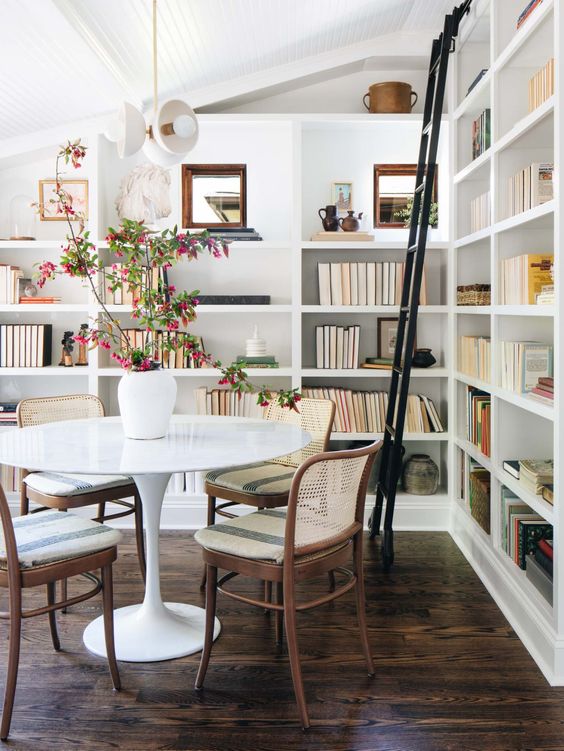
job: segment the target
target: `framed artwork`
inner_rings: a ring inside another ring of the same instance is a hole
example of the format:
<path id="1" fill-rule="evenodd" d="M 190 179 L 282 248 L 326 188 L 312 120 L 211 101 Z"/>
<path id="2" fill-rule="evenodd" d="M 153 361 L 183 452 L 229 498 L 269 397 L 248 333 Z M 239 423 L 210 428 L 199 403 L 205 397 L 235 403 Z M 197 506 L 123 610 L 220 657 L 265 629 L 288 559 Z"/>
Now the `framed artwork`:
<path id="1" fill-rule="evenodd" d="M 377 322 L 377 357 L 390 359 L 394 356 L 398 327 L 399 319 L 395 318 L 379 318 Z"/>
<path id="2" fill-rule="evenodd" d="M 374 169 L 374 227 L 381 228 L 404 228 L 408 225 L 411 213 L 417 166 L 413 164 L 375 164 Z M 436 204 L 438 185 L 438 166 L 435 172 L 430 220 L 430 226 L 437 226 L 437 208 Z"/>
<path id="3" fill-rule="evenodd" d="M 353 210 L 353 183 L 350 181 L 332 181 L 332 203 L 337 206 L 337 214 L 346 214 L 347 211 Z"/>
<path id="4" fill-rule="evenodd" d="M 59 202 L 55 191 L 57 182 L 53 179 L 39 180 L 39 211 L 40 221 L 66 221 L 66 216 L 62 213 L 58 211 Z M 88 218 L 88 180 L 61 180 L 62 188 L 72 197 L 72 207 L 80 216 L 74 217 L 70 217 L 71 221 L 77 221 Z"/>
<path id="5" fill-rule="evenodd" d="M 210 164 L 186 165 L 182 166 L 182 227 L 187 228 L 195 228 L 246 227 L 246 164 Z"/>

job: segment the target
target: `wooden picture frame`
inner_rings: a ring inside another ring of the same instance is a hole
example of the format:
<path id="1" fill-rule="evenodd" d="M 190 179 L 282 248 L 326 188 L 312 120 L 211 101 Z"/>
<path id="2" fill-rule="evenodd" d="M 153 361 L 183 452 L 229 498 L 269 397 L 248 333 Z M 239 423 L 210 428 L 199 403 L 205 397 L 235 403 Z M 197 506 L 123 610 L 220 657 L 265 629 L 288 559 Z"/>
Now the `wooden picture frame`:
<path id="1" fill-rule="evenodd" d="M 399 318 L 377 318 L 377 357 L 382 358 L 393 359 L 395 352 L 395 344 L 397 336 L 397 330 L 399 326 Z M 413 352 L 417 349 L 416 337 L 415 336 Z M 407 334 L 407 323 L 406 325 L 405 337 Z"/>
<path id="2" fill-rule="evenodd" d="M 374 164 L 374 203 L 373 207 L 374 213 L 374 227 L 381 229 L 406 229 L 405 220 L 390 221 L 383 218 L 392 211 L 391 207 L 386 204 L 380 184 L 380 179 L 387 177 L 413 177 L 414 184 L 417 170 L 417 164 Z M 435 170 L 432 200 L 432 202 L 436 202 L 438 194 L 438 165 Z M 413 196 L 413 190 L 410 192 L 406 192 L 405 196 Z M 402 207 L 398 206 L 395 210 L 399 210 Z"/>
<path id="3" fill-rule="evenodd" d="M 182 169 L 182 221 L 183 227 L 188 229 L 195 228 L 201 229 L 210 228 L 227 228 L 246 227 L 247 216 L 246 205 L 246 164 L 183 164 Z M 196 189 L 193 182 L 199 178 L 212 181 L 215 175 L 219 178 L 232 177 L 239 179 L 239 194 L 234 193 L 226 196 L 211 196 L 206 207 L 210 212 L 217 215 L 218 221 L 198 221 L 201 208 L 193 204 L 200 199 L 200 191 Z M 224 212 L 225 221 L 219 221 L 219 216 Z M 233 219 L 229 214 L 237 214 L 237 218 Z M 214 207 L 212 198 L 218 198 Z"/>
<path id="4" fill-rule="evenodd" d="M 57 206 L 58 202 L 56 192 L 56 179 L 44 179 L 39 181 L 39 213 L 40 221 L 67 221 L 67 216 L 63 213 L 57 213 Z M 72 208 L 76 211 L 78 215 L 68 217 L 72 221 L 88 220 L 88 180 L 61 180 L 62 188 L 72 196 Z"/>

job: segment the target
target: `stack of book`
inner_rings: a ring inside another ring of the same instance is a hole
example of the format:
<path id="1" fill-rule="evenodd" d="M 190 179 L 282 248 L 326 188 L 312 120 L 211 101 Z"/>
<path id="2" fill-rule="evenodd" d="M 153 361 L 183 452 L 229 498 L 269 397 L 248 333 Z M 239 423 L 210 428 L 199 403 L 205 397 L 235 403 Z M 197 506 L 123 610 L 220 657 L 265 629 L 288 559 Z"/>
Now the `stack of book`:
<path id="1" fill-rule="evenodd" d="M 545 376 L 539 376 L 537 383 L 532 389 L 528 395 L 552 406 L 554 402 L 554 381 L 553 377 Z"/>
<path id="2" fill-rule="evenodd" d="M 247 356 L 243 355 L 239 355 L 236 359 L 237 364 L 243 367 L 271 369 L 278 368 L 279 366 L 274 355 Z"/>
<path id="3" fill-rule="evenodd" d="M 472 159 L 474 160 L 487 150 L 491 144 L 491 112 L 488 107 L 481 114 L 472 124 Z"/>
<path id="4" fill-rule="evenodd" d="M 511 177 L 507 179 L 506 210 L 506 216 L 511 217 L 540 205 L 553 199 L 553 179 L 554 163 L 533 163 L 527 167 Z"/>
<path id="5" fill-rule="evenodd" d="M 1 324 L 0 329 L 0 367 L 44 367 L 51 365 L 52 333 L 52 324 Z"/>
<path id="6" fill-rule="evenodd" d="M 529 1 L 523 10 L 520 14 L 518 18 L 516 28 L 518 29 L 526 22 L 529 17 L 534 11 L 542 2 L 542 0 L 529 0 Z"/>
<path id="7" fill-rule="evenodd" d="M 387 358 L 367 357 L 365 361 L 359 367 L 367 369 L 384 370 L 391 370 L 393 365 L 393 359 Z"/>
<path id="8" fill-rule="evenodd" d="M 536 495 L 541 495 L 551 504 L 553 499 L 543 492 L 545 488 L 553 486 L 554 463 L 552 459 L 539 460 L 537 459 L 528 459 L 510 460 L 512 459 L 503 461 L 503 469 L 516 479 L 520 481 L 528 490 Z"/>
<path id="9" fill-rule="evenodd" d="M 114 277 L 119 277 L 123 264 L 114 264 L 103 268 L 102 277 L 100 284 L 100 294 L 105 304 L 124 305 L 132 305 L 134 297 L 137 295 L 137 288 L 133 285 L 122 288 L 112 289 Z M 154 267 L 150 269 L 144 268 L 145 277 L 143 282 L 144 286 L 149 287 L 154 290 L 159 289 L 159 282 L 168 286 L 168 280 L 166 268 L 161 267 Z"/>
<path id="10" fill-rule="evenodd" d="M 522 342 L 502 341 L 500 349 L 500 359 L 501 387 L 519 393 L 528 393 L 537 385 L 539 377 L 553 377 L 553 349 L 551 345 L 538 342 Z"/>
<path id="11" fill-rule="evenodd" d="M 240 394 L 230 389 L 222 389 L 216 388 L 209 390 L 204 386 L 198 388 L 194 391 L 196 407 L 196 411 L 198 415 L 210 415 L 233 416 L 257 418 L 262 418 L 265 409 L 257 404 L 257 398 L 256 394 L 248 393 Z"/>
<path id="12" fill-rule="evenodd" d="M 524 254 L 502 260 L 500 266 L 500 304 L 526 305 L 539 304 L 538 297 L 542 294 L 544 286 L 551 286 L 553 278 L 552 272 L 554 261 L 554 254 Z"/>
<path id="13" fill-rule="evenodd" d="M 19 304 L 30 305 L 58 304 L 62 301 L 60 297 L 50 296 L 34 296 L 36 297 L 21 296 L 19 299 Z"/>
<path id="14" fill-rule="evenodd" d="M 540 292 L 535 297 L 535 304 L 540 305 L 555 305 L 555 288 L 553 284 L 549 285 L 543 285 Z"/>
<path id="15" fill-rule="evenodd" d="M 491 394 L 472 387 L 468 387 L 466 416 L 467 438 L 470 442 L 477 446 L 484 455 L 489 457 L 491 450 L 491 435 L 490 431 L 491 417 Z"/>
<path id="16" fill-rule="evenodd" d="M 12 427 L 17 425 L 16 413 L 18 404 L 17 402 L 0 402 L 0 427 Z"/>
<path id="17" fill-rule="evenodd" d="M 164 343 L 170 340 L 174 341 L 175 335 L 173 332 L 163 331 L 152 332 L 153 346 L 152 356 L 155 361 L 160 362 L 162 369 L 196 369 L 202 367 L 198 359 L 194 359 L 189 350 L 182 348 L 170 351 L 164 348 Z M 132 347 L 138 349 L 144 349 L 146 345 L 149 333 L 142 329 L 127 328 L 122 330 L 127 336 Z M 204 348 L 201 337 L 196 337 L 199 341 L 199 347 L 202 351 Z M 126 347 L 126 341 L 124 335 L 122 347 Z"/>
<path id="18" fill-rule="evenodd" d="M 321 305 L 400 305 L 405 269 L 405 262 L 344 262 L 342 263 L 318 263 L 319 300 Z M 426 279 L 424 270 L 421 284 L 420 305 L 427 305 Z"/>
<path id="19" fill-rule="evenodd" d="M 532 554 L 529 554 L 526 559 L 526 576 L 548 601 L 551 606 L 553 602 L 553 544 L 552 540 L 542 536 L 536 543 Z"/>
<path id="20" fill-rule="evenodd" d="M 473 233 L 489 227 L 491 223 L 491 208 L 490 193 L 489 191 L 478 196 L 470 201 L 470 232 Z"/>
<path id="21" fill-rule="evenodd" d="M 550 524 L 513 494 L 509 489 L 502 487 L 501 491 L 502 533 L 502 548 L 518 567 L 524 570 L 526 569 L 527 556 L 533 553 L 541 539 L 552 539 L 553 530 Z"/>
<path id="22" fill-rule="evenodd" d="M 359 367 L 359 356 L 360 334 L 361 327 L 357 325 L 346 327 L 334 325 L 327 325 L 323 326 L 316 326 L 316 368 L 321 369 L 327 368 L 336 369 L 355 369 Z"/>
<path id="23" fill-rule="evenodd" d="M 554 58 L 551 58 L 529 81 L 528 94 L 529 92 L 528 100 L 529 112 L 533 111 L 554 94 Z"/>
<path id="24" fill-rule="evenodd" d="M 388 404 L 388 392 L 364 392 L 341 388 L 305 386 L 302 389 L 303 396 L 309 398 L 329 399 L 336 404 L 335 420 L 333 428 L 335 432 L 352 433 L 382 433 L 385 428 L 385 423 Z M 424 395 L 409 395 L 406 417 L 406 433 L 421 433 L 444 432 L 444 428 L 437 410 L 432 400 Z"/>
<path id="25" fill-rule="evenodd" d="M 485 381 L 489 381 L 491 376 L 491 341 L 489 337 L 475 336 L 460 336 L 458 342 L 458 365 L 460 372 L 473 376 Z"/>
<path id="26" fill-rule="evenodd" d="M 15 304 L 19 302 L 20 294 L 20 281 L 23 277 L 23 272 L 20 267 L 4 264 L 0 264 L 0 304 Z"/>
<path id="27" fill-rule="evenodd" d="M 263 239 L 260 235 L 254 228 L 240 227 L 215 227 L 206 229 L 210 236 L 222 239 L 228 242 L 237 241 L 262 241 Z"/>

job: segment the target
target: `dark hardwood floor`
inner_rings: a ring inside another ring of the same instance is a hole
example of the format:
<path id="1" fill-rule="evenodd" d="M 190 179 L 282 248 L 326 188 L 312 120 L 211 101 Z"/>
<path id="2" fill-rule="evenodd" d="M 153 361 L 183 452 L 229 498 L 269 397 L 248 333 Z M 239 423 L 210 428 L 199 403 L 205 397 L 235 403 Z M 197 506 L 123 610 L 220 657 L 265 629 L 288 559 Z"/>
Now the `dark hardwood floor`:
<path id="1" fill-rule="evenodd" d="M 122 749 L 128 751 L 160 749 L 202 751 L 455 751 L 564 750 L 564 689 L 551 689 L 447 533 L 397 533 L 394 572 L 384 576 L 378 562 L 378 546 L 367 543 L 365 552 L 369 626 L 377 673 L 372 680 L 366 675 L 357 634 L 353 597 L 350 593 L 335 603 L 299 616 L 302 660 L 312 727 L 306 734 L 298 726 L 287 657 L 274 646 L 274 621 L 259 611 L 220 597 L 218 611 L 224 627 L 213 653 L 203 694 L 193 691 L 199 655 L 163 663 L 138 664 L 120 663 L 124 691 L 113 694 L 105 661 L 88 653 L 80 640 L 84 626 L 101 611 L 97 598 L 58 616 L 63 652 L 56 654 L 51 647 L 47 617 L 25 621 L 21 664 L 11 738 L 7 746 L 19 750 L 49 751 Z M 201 603 L 199 551 L 189 532 L 162 534 L 163 591 L 165 598 Z M 115 569 L 115 603 L 119 606 L 138 602 L 142 593 L 132 534 L 127 533 Z M 7 646 L 7 627 L 3 624 L 2 684 Z M 312 584 L 320 591 L 326 587 L 326 578 Z M 242 587 L 258 590 L 258 585 L 240 582 Z"/>

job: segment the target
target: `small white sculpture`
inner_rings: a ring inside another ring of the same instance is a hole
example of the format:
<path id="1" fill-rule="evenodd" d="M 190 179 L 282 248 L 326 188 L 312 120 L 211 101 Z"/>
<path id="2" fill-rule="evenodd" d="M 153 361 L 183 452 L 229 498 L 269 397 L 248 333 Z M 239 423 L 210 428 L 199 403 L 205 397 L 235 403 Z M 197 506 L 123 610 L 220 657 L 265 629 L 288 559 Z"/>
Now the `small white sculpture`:
<path id="1" fill-rule="evenodd" d="M 116 199 L 115 204 L 120 219 L 127 219 L 139 221 L 149 225 L 161 218 L 169 216 L 171 212 L 170 189 L 171 180 L 169 171 L 155 164 L 144 164 L 136 167 L 122 180 L 119 193 Z"/>
<path id="2" fill-rule="evenodd" d="M 246 357 L 258 357 L 262 356 L 266 354 L 266 341 L 259 337 L 258 330 L 258 325 L 254 326 L 253 338 L 246 340 Z"/>

